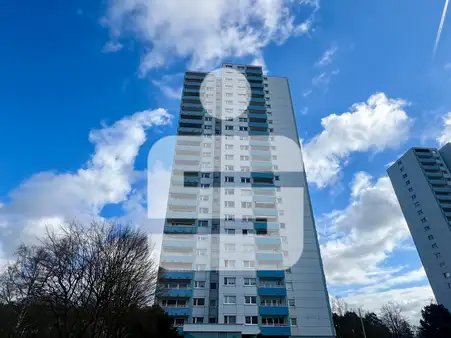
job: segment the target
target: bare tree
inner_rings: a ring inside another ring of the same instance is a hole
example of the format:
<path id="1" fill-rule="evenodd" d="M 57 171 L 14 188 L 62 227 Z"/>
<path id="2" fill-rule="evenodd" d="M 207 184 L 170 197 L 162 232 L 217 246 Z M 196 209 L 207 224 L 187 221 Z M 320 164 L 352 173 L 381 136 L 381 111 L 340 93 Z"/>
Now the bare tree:
<path id="1" fill-rule="evenodd" d="M 335 313 L 340 316 L 344 316 L 349 310 L 349 306 L 342 298 L 338 297 L 333 297 L 332 300 L 332 312 Z"/>
<path id="2" fill-rule="evenodd" d="M 88 336 L 95 337 L 122 337 L 126 335 L 124 329 L 118 326 L 119 318 L 132 308 L 141 308 L 149 305 L 155 290 L 157 274 L 157 265 L 152 257 L 152 247 L 146 234 L 127 226 L 121 227 L 115 224 L 93 222 L 88 228 L 75 221 L 66 226 L 61 226 L 57 231 L 48 229 L 38 245 L 30 246 L 22 245 L 16 253 L 16 259 L 0 277 L 0 302 L 13 305 L 18 311 L 15 336 L 23 336 L 30 317 L 28 313 L 35 305 L 48 312 L 51 318 L 50 325 L 56 332 L 55 336 L 60 337 Z"/>
<path id="3" fill-rule="evenodd" d="M 382 317 L 382 321 L 389 329 L 393 337 L 400 338 L 409 337 L 413 337 L 413 335 L 411 327 L 407 320 L 404 316 L 402 312 L 402 308 L 399 304 L 391 302 L 382 307 L 381 310 Z"/>

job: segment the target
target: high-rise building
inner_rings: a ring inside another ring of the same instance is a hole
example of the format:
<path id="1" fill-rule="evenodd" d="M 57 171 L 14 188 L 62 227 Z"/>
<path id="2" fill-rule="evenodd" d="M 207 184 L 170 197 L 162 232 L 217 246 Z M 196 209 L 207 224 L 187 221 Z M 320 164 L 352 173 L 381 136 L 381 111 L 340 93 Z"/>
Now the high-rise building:
<path id="1" fill-rule="evenodd" d="M 266 336 L 315 337 L 335 337 L 327 290 L 307 184 L 303 166 L 295 118 L 287 78 L 263 75 L 262 67 L 226 64 L 216 73 L 187 72 L 185 76 L 164 231 L 160 261 L 161 268 L 157 301 L 171 317 L 186 337 L 227 338 Z"/>
<path id="2" fill-rule="evenodd" d="M 451 145 L 449 143 L 439 150 L 432 148 L 412 148 L 397 161 L 388 168 L 388 173 L 405 218 L 422 262 L 436 299 L 438 303 L 442 304 L 451 311 L 451 180 Z"/>

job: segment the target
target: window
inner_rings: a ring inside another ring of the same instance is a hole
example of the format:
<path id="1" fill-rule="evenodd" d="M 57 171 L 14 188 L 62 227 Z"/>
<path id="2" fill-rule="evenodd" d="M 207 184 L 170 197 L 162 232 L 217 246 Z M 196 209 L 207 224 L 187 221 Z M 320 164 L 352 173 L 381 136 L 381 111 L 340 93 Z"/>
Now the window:
<path id="1" fill-rule="evenodd" d="M 246 252 L 253 252 L 255 248 L 256 247 L 252 244 L 244 244 L 243 247 L 243 251 Z"/>
<path id="2" fill-rule="evenodd" d="M 210 288 L 211 290 L 215 290 L 217 287 L 217 283 L 213 282 L 210 283 Z"/>
<path id="3" fill-rule="evenodd" d="M 225 216 L 225 220 L 228 221 L 233 221 L 235 220 L 235 216 L 234 215 L 226 214 Z"/>
<path id="4" fill-rule="evenodd" d="M 209 143 L 204 143 L 203 146 L 205 148 L 211 148 L 211 145 L 213 144 Z"/>
<path id="5" fill-rule="evenodd" d="M 256 303 L 256 296 L 245 296 L 245 304 L 255 305 Z"/>
<path id="6" fill-rule="evenodd" d="M 438 248 L 438 246 L 435 242 L 433 245 L 432 243 L 432 248 Z"/>
<path id="7" fill-rule="evenodd" d="M 197 288 L 205 288 L 205 281 L 195 281 L 195 283 L 194 287 Z"/>
<path id="8" fill-rule="evenodd" d="M 233 160 L 234 156 L 229 154 L 226 154 L 225 157 L 226 160 Z"/>
<path id="9" fill-rule="evenodd" d="M 241 189 L 241 196 L 252 196 L 252 190 L 248 189 Z"/>
<path id="10" fill-rule="evenodd" d="M 230 296 L 232 295 L 228 296 L 226 296 L 228 295 L 224 296 L 224 304 L 236 304 L 236 296 Z"/>
<path id="11" fill-rule="evenodd" d="M 249 172 L 250 171 L 250 167 L 248 166 L 241 166 L 241 172 Z"/>
<path id="12" fill-rule="evenodd" d="M 209 200 L 209 196 L 205 195 L 200 195 L 200 200 L 203 201 L 208 201 Z"/>
<path id="13" fill-rule="evenodd" d="M 204 157 L 211 157 L 211 152 L 203 152 L 202 155 Z"/>
<path id="14" fill-rule="evenodd" d="M 410 185 L 411 181 L 410 183 L 410 180 L 407 180 L 406 183 L 406 185 Z"/>
<path id="15" fill-rule="evenodd" d="M 235 251 L 235 244 L 225 244 L 225 251 Z"/>
<path id="16" fill-rule="evenodd" d="M 225 260 L 224 263 L 225 267 L 228 268 L 235 268 L 235 261 L 233 260 Z"/>
<path id="17" fill-rule="evenodd" d="M 211 299 L 209 305 L 211 307 L 216 307 L 217 301 L 216 303 L 216 299 Z"/>
<path id="18" fill-rule="evenodd" d="M 204 178 L 210 178 L 210 173 L 201 173 L 201 177 Z"/>
<path id="19" fill-rule="evenodd" d="M 226 144 L 225 146 L 225 150 L 226 149 L 230 150 L 233 149 L 234 146 L 231 144 Z"/>
<path id="20" fill-rule="evenodd" d="M 398 163 L 397 161 L 398 165 L 402 165 L 402 161 L 398 161 Z"/>
<path id="21" fill-rule="evenodd" d="M 287 242 L 287 237 L 285 236 L 281 236 L 281 241 L 286 244 Z"/>
<path id="22" fill-rule="evenodd" d="M 241 177 L 241 183 L 250 183 L 250 178 L 248 177 Z"/>
<path id="23" fill-rule="evenodd" d="M 234 195 L 234 189 L 225 189 L 225 195 Z"/>
<path id="24" fill-rule="evenodd" d="M 421 209 L 417 211 L 418 215 L 422 215 L 423 214 L 423 210 Z"/>
<path id="25" fill-rule="evenodd" d="M 182 326 L 184 325 L 184 321 L 186 321 L 182 318 L 174 318 L 174 323 L 173 321 L 174 326 L 179 327 L 177 326 Z"/>
<path id="26" fill-rule="evenodd" d="M 199 212 L 202 213 L 208 213 L 209 211 L 209 209 L 207 208 L 199 208 Z"/>
<path id="27" fill-rule="evenodd" d="M 255 286 L 256 284 L 256 278 L 244 278 L 244 285 L 247 286 Z"/>
<path id="28" fill-rule="evenodd" d="M 243 229 L 242 232 L 243 235 L 253 235 L 254 233 L 254 229 Z"/>
<path id="29" fill-rule="evenodd" d="M 208 227 L 208 221 L 206 220 L 199 220 L 198 222 L 198 226 L 201 227 Z"/>
<path id="30" fill-rule="evenodd" d="M 209 323 L 212 324 L 217 322 L 217 319 L 214 317 L 210 317 L 209 319 Z"/>
<path id="31" fill-rule="evenodd" d="M 233 201 L 225 201 L 224 203 L 225 207 L 229 208 L 231 207 L 235 207 L 235 202 Z"/>
<path id="32" fill-rule="evenodd" d="M 414 193 L 411 197 L 412 200 L 415 200 L 416 199 L 416 195 Z"/>
<path id="33" fill-rule="evenodd" d="M 290 325 L 293 326 L 297 326 L 297 318 L 290 318 Z"/>
<path id="34" fill-rule="evenodd" d="M 413 192 L 413 188 L 411 186 L 408 190 L 409 192 Z"/>
<path id="35" fill-rule="evenodd" d="M 414 205 L 416 207 L 420 207 L 420 202 L 415 202 Z"/>
<path id="36" fill-rule="evenodd" d="M 429 235 L 428 238 L 429 240 L 433 240 L 434 238 L 434 236 L 433 235 Z"/>
<path id="37" fill-rule="evenodd" d="M 225 130 L 233 130 L 233 126 L 229 125 L 226 125 L 225 128 Z"/>
<path id="38" fill-rule="evenodd" d="M 234 171 L 234 166 L 232 165 L 225 165 L 225 171 Z"/>
<path id="39" fill-rule="evenodd" d="M 440 267 L 445 267 L 446 265 L 446 263 L 445 262 L 441 262 L 440 265 Z"/>
<path id="40" fill-rule="evenodd" d="M 252 208 L 252 202 L 241 202 L 241 207 L 244 208 Z"/>
<path id="41" fill-rule="evenodd" d="M 285 223 L 280 223 L 280 227 L 281 229 L 285 229 L 286 225 Z"/>
<path id="42" fill-rule="evenodd" d="M 245 319 L 245 324 L 250 325 L 258 325 L 258 316 L 246 316 Z"/>
<path id="43" fill-rule="evenodd" d="M 207 249 L 197 249 L 196 251 L 196 255 L 199 256 L 206 256 L 207 254 Z"/>
<path id="44" fill-rule="evenodd" d="M 403 178 L 407 178 L 408 175 L 407 174 L 403 174 L 402 176 Z"/>
<path id="45" fill-rule="evenodd" d="M 426 226 L 425 228 L 424 226 L 425 231 L 429 231 L 430 230 L 430 226 Z"/>
<path id="46" fill-rule="evenodd" d="M 293 290 L 293 283 L 291 282 L 286 282 L 286 289 L 289 290 Z"/>
<path id="47" fill-rule="evenodd" d="M 224 277 L 224 285 L 231 286 L 235 286 L 236 284 L 236 277 Z"/>
<path id="48" fill-rule="evenodd" d="M 293 299 L 288 299 L 288 304 L 290 307 L 294 307 L 295 305 L 295 300 Z"/>
<path id="49" fill-rule="evenodd" d="M 438 253 L 435 253 L 436 258 L 441 258 L 441 256 L 440 252 L 436 252 Z"/>
<path id="50" fill-rule="evenodd" d="M 282 203 L 283 201 L 283 199 L 281 198 L 277 198 L 277 203 Z"/>
<path id="51" fill-rule="evenodd" d="M 247 118 L 239 118 L 239 122 L 247 122 Z"/>
<path id="52" fill-rule="evenodd" d="M 194 298 L 193 301 L 193 306 L 204 306 L 205 304 L 205 298 Z"/>
<path id="53" fill-rule="evenodd" d="M 245 155 L 241 155 L 240 158 L 241 161 L 248 161 L 249 160 L 249 156 Z"/>
<path id="54" fill-rule="evenodd" d="M 248 150 L 249 148 L 249 146 L 247 145 L 240 145 L 240 149 L 243 150 Z"/>
<path id="55" fill-rule="evenodd" d="M 205 184 L 203 183 L 199 186 L 202 188 L 209 188 L 210 186 L 210 184 Z"/>
<path id="56" fill-rule="evenodd" d="M 277 181 L 281 180 L 280 179 L 280 176 L 276 175 L 275 177 L 274 175 L 274 179 Z"/>
<path id="57" fill-rule="evenodd" d="M 244 268 L 251 268 L 255 267 L 255 262 L 253 261 L 248 260 L 244 260 L 243 263 Z"/>
<path id="58" fill-rule="evenodd" d="M 227 324 L 236 324 L 236 316 L 224 316 L 224 323 Z"/>
<path id="59" fill-rule="evenodd" d="M 241 220 L 243 221 L 241 222 L 248 222 L 252 221 L 252 216 L 250 215 L 243 215 Z"/>
<path id="60" fill-rule="evenodd" d="M 246 126 L 240 126 L 239 129 L 241 131 L 248 131 L 248 127 Z"/>
<path id="61" fill-rule="evenodd" d="M 203 322 L 203 317 L 193 317 L 193 324 L 202 324 Z"/>
<path id="62" fill-rule="evenodd" d="M 209 130 L 213 128 L 212 127 L 211 125 L 205 125 L 204 128 L 205 130 Z"/>
<path id="63" fill-rule="evenodd" d="M 225 182 L 232 183 L 234 182 L 234 177 L 229 176 L 225 176 Z"/>
<path id="64" fill-rule="evenodd" d="M 446 272 L 442 275 L 444 275 L 444 277 L 448 279 L 449 278 L 451 278 L 451 273 L 450 272 Z"/>
<path id="65" fill-rule="evenodd" d="M 284 257 L 287 258 L 288 258 L 289 254 L 288 251 L 284 250 L 283 253 Z"/>
<path id="66" fill-rule="evenodd" d="M 227 228 L 226 230 L 225 228 L 225 234 L 232 235 L 236 234 L 235 233 L 235 229 L 231 228 Z"/>
<path id="67" fill-rule="evenodd" d="M 206 264 L 197 264 L 196 267 L 196 271 L 205 271 L 206 269 Z"/>
<path id="68" fill-rule="evenodd" d="M 427 220 L 424 216 L 421 220 L 422 223 L 426 223 L 427 221 Z"/>

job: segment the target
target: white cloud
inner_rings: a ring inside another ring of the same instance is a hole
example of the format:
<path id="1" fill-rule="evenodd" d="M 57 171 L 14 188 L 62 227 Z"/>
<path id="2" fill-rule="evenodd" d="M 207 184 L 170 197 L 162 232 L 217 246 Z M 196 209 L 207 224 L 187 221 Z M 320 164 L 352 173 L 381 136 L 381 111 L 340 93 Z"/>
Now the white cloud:
<path id="1" fill-rule="evenodd" d="M 397 147 L 408 138 L 411 121 L 404 110 L 407 102 L 401 99 L 390 99 L 383 93 L 378 93 L 373 95 L 365 102 L 358 103 L 353 105 L 350 112 L 345 112 L 340 115 L 332 114 L 325 117 L 321 120 L 323 131 L 309 141 L 303 143 L 303 152 L 307 175 L 309 182 L 315 183 L 318 187 L 322 188 L 336 181 L 342 167 L 352 152 L 380 151 L 389 148 Z"/>
<path id="2" fill-rule="evenodd" d="M 312 85 L 315 86 L 321 86 L 325 88 L 327 90 L 330 83 L 333 77 L 339 74 L 340 70 L 336 69 L 330 72 L 323 72 L 316 76 L 312 79 Z"/>
<path id="3" fill-rule="evenodd" d="M 147 50 L 141 62 L 140 70 L 142 76 L 152 69 L 164 66 L 176 59 L 189 59 L 191 69 L 209 68 L 226 58 L 253 56 L 259 58 L 264 47 L 271 43 L 283 44 L 290 36 L 298 36 L 308 33 L 312 23 L 311 15 L 300 21 L 292 14 L 302 6 L 314 6 L 313 13 L 317 7 L 316 1 L 294 0 L 212 0 L 199 3 L 176 0 L 159 1 L 149 0 L 110 0 L 103 22 L 110 30 L 111 36 L 116 38 L 131 37 L 141 42 Z"/>
<path id="4" fill-rule="evenodd" d="M 450 70 L 451 68 L 451 63 L 447 63 L 446 65 L 445 63 L 444 70 Z"/>
<path id="5" fill-rule="evenodd" d="M 330 47 L 332 48 L 327 49 L 321 57 L 315 64 L 316 67 L 323 67 L 332 63 L 333 59 L 333 57 L 337 51 L 339 49 L 335 46 Z"/>
<path id="6" fill-rule="evenodd" d="M 181 98 L 183 88 L 182 83 L 183 77 L 183 73 L 179 73 L 171 75 L 165 75 L 159 80 L 153 79 L 151 83 L 160 89 L 160 90 L 167 98 L 175 100 L 180 100 Z"/>
<path id="7" fill-rule="evenodd" d="M 7 254 L 14 250 L 19 241 L 32 240 L 42 232 L 46 225 L 52 225 L 76 218 L 81 221 L 90 221 L 98 216 L 104 206 L 110 204 L 117 204 L 125 202 L 133 191 L 131 186 L 143 177 L 134 170 L 134 163 L 141 145 L 146 141 L 146 130 L 151 127 L 170 124 L 172 116 L 164 109 L 142 111 L 121 119 L 110 126 L 104 125 L 102 129 L 90 131 L 89 139 L 96 149 L 84 166 L 75 172 L 58 173 L 54 172 L 43 172 L 35 174 L 9 193 L 9 200 L 0 210 L 0 223 L 2 227 L 2 235 L 0 239 L 0 244 Z"/>
<path id="8" fill-rule="evenodd" d="M 438 144 L 441 146 L 447 143 L 447 142 L 451 142 L 451 112 L 448 112 L 442 119 L 443 123 L 443 127 L 437 139 Z"/>
<path id="9" fill-rule="evenodd" d="M 120 51 L 123 47 L 124 46 L 120 43 L 115 41 L 108 41 L 104 46 L 102 49 L 102 52 L 105 53 L 114 53 Z"/>
<path id="10" fill-rule="evenodd" d="M 373 185 L 372 178 L 366 173 L 362 172 L 356 174 L 351 185 L 351 199 L 348 205 L 342 210 L 337 210 L 322 216 L 319 220 L 322 229 L 326 229 L 322 234 L 322 254 L 328 283 L 344 285 L 362 285 L 369 286 L 393 278 L 402 271 L 404 267 L 386 267 L 383 263 L 398 246 L 409 237 L 409 232 L 397 200 L 388 177 L 379 178 Z"/>

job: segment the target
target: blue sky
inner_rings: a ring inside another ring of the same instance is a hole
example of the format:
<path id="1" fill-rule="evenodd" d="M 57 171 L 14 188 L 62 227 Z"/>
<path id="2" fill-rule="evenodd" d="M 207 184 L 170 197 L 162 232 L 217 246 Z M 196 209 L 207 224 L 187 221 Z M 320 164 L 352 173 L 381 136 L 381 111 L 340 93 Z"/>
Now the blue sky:
<path id="1" fill-rule="evenodd" d="M 29 5 L 3 2 L 0 6 L 1 69 L 0 116 L 0 222 L 6 231 L 0 237 L 0 258 L 7 259 L 17 239 L 27 240 L 42 231 L 43 226 L 76 217 L 82 219 L 120 216 L 137 224 L 146 218 L 145 174 L 148 151 L 156 140 L 175 132 L 182 74 L 185 69 L 212 70 L 224 61 L 263 64 L 269 75 L 285 76 L 289 78 L 319 232 L 330 294 L 345 297 L 350 303 L 377 310 L 383 302 L 391 300 L 401 302 L 410 318 L 417 318 L 420 309 L 432 295 L 385 172 L 386 165 L 413 145 L 437 146 L 451 139 L 450 121 L 451 99 L 449 92 L 451 76 L 451 23 L 445 21 L 437 52 L 433 57 L 434 43 L 445 1 L 320 1 L 248 0 L 240 2 L 220 0 L 200 1 L 196 4 L 174 0 L 159 3 L 149 0 L 113 0 L 64 2 L 50 1 Z M 154 179 L 160 182 L 168 177 L 165 168 L 153 168 Z M 164 205 L 159 196 L 150 196 L 152 211 Z M 77 190 L 80 186 L 89 188 L 89 193 Z"/>

